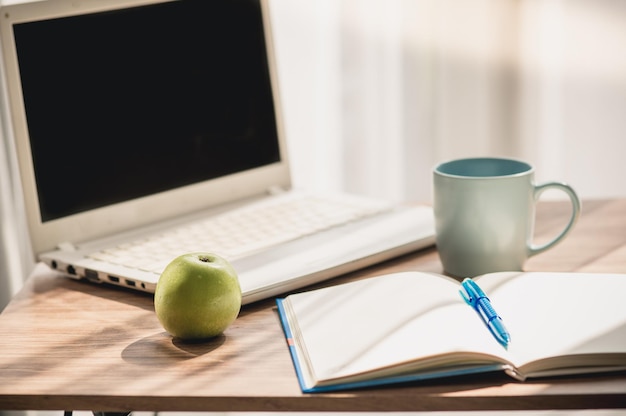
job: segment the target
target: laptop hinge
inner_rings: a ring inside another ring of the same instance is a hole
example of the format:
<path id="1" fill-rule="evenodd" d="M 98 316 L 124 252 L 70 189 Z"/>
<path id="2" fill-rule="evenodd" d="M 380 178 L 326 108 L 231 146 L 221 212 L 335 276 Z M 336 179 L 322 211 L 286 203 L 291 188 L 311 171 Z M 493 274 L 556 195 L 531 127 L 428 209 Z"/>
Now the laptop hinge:
<path id="1" fill-rule="evenodd" d="M 288 191 L 282 187 L 276 185 L 269 188 L 268 187 L 267 193 L 270 195 L 279 195 L 284 193 Z"/>
<path id="2" fill-rule="evenodd" d="M 68 242 L 63 242 L 59 244 L 58 245 L 58 249 L 65 252 L 75 252 L 76 250 L 76 248 L 72 243 Z"/>

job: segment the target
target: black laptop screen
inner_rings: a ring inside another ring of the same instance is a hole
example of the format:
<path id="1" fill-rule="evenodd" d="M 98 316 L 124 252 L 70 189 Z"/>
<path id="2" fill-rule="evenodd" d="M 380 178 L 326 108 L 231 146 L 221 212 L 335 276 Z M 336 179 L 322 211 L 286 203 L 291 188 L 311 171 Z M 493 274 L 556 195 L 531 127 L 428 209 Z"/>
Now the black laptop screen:
<path id="1" fill-rule="evenodd" d="M 183 0 L 154 5 L 19 24 L 14 26 L 19 65 L 42 220 L 46 221 L 273 163 L 279 161 L 279 145 L 259 0 Z"/>

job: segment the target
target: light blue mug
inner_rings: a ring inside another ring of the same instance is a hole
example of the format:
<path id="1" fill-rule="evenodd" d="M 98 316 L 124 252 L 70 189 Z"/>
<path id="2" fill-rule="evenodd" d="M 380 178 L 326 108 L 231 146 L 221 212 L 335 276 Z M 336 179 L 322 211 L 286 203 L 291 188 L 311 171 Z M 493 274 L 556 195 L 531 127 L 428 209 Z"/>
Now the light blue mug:
<path id="1" fill-rule="evenodd" d="M 435 167 L 433 175 L 433 204 L 435 219 L 437 249 L 445 271 L 456 277 L 471 277 L 491 272 L 521 270 L 527 259 L 556 245 L 571 231 L 580 214 L 581 202 L 573 188 L 562 182 L 534 183 L 534 168 L 529 164 L 519 160 L 500 158 L 471 158 L 448 161 Z M 569 221 L 563 230 L 549 242 L 539 245 L 532 244 L 535 218 L 535 205 L 541 194 L 548 189 L 557 189 L 566 193 L 572 204 L 572 212 Z"/>

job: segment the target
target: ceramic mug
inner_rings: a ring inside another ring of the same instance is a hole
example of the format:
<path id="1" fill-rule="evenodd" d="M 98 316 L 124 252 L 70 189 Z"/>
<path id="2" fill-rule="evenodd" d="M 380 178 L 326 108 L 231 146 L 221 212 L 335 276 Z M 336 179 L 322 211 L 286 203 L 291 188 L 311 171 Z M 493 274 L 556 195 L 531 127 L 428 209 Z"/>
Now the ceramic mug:
<path id="1" fill-rule="evenodd" d="M 580 214 L 581 202 L 573 188 L 562 182 L 534 183 L 534 168 L 526 162 L 503 158 L 468 158 L 449 161 L 436 166 L 433 173 L 433 204 L 435 219 L 437 249 L 445 271 L 449 274 L 459 277 L 471 277 L 491 272 L 521 270 L 527 259 L 556 245 L 571 231 Z M 557 189 L 565 192 L 571 201 L 572 211 L 569 221 L 563 230 L 549 242 L 539 245 L 532 244 L 534 229 L 536 202 L 542 193 L 549 189 Z"/>

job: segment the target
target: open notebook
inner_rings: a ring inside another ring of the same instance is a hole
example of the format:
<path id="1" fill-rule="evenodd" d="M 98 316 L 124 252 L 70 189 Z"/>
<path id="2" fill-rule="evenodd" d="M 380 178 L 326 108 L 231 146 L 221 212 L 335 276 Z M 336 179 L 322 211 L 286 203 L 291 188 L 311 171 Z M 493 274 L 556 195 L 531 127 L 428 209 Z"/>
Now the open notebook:
<path id="1" fill-rule="evenodd" d="M 308 393 L 351 389 L 491 372 L 503 372 L 520 381 L 532 378 L 626 371 L 626 313 L 622 298 L 626 288 L 626 274 L 531 272 L 497 272 L 476 277 L 472 280 L 483 289 L 508 329 L 510 341 L 505 348 L 489 329 L 484 316 L 466 302 L 463 287 L 457 280 L 441 275 L 417 272 L 405 272 L 384 275 L 290 295 L 276 301 L 301 389 Z"/>
<path id="2" fill-rule="evenodd" d="M 344 195 L 322 196 L 292 191 L 283 130 L 267 2 L 258 0 L 77 0 L 51 0 L 3 6 L 1 17 L 4 86 L 3 122 L 14 140 L 32 244 L 37 257 L 66 275 L 152 292 L 165 263 L 180 253 L 209 250 L 230 259 L 240 275 L 244 304 L 271 296 L 433 244 L 434 230 L 431 209 L 423 206 L 401 207 Z M 167 230 L 172 226 L 182 227 L 193 234 Z"/>

